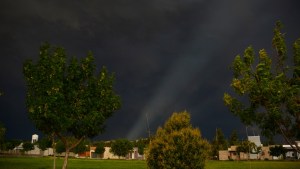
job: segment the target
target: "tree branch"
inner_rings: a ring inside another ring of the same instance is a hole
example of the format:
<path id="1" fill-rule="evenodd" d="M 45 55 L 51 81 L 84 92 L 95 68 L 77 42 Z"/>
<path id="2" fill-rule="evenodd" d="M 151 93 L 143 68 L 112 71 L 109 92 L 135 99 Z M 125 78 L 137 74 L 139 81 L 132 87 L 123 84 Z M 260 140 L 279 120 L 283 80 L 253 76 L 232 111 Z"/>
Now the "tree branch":
<path id="1" fill-rule="evenodd" d="M 71 144 L 70 149 L 72 149 L 76 147 L 85 137 L 84 136 L 82 137 L 76 142 L 72 145 Z"/>
<path id="2" fill-rule="evenodd" d="M 283 136 L 285 140 L 293 149 L 299 153 L 300 153 L 300 149 L 297 143 L 294 141 L 294 144 L 292 144 L 291 140 L 287 137 L 279 122 L 276 121 L 276 123 L 278 126 L 281 132 L 281 133 Z"/>

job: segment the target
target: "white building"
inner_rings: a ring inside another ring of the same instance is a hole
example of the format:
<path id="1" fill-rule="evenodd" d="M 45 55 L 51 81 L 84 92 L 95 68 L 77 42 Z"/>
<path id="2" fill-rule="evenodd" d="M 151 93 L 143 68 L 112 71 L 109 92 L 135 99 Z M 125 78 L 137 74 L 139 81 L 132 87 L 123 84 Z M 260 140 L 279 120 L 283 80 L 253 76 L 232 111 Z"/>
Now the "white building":
<path id="1" fill-rule="evenodd" d="M 248 141 L 253 142 L 256 146 L 257 147 L 263 147 L 262 142 L 261 144 L 260 136 L 248 136 Z M 260 151 L 259 153 L 250 153 L 249 158 L 252 159 L 259 159 L 260 155 Z M 254 151 L 256 150 L 252 150 L 252 152 Z"/>
<path id="2" fill-rule="evenodd" d="M 287 150 L 286 154 L 286 158 L 289 159 L 300 159 L 300 153 L 296 152 L 290 145 L 282 145 L 284 149 L 285 148 Z M 296 142 L 300 148 L 300 141 L 296 141 Z"/>
<path id="3" fill-rule="evenodd" d="M 37 134 L 33 134 L 32 137 L 31 143 L 34 143 L 38 141 L 38 135 Z"/>

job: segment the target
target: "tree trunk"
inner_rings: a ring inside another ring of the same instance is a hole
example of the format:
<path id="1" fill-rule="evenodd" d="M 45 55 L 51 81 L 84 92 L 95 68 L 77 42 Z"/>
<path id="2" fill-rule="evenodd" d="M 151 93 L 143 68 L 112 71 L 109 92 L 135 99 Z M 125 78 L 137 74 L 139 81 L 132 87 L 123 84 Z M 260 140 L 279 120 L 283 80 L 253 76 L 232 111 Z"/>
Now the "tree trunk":
<path id="1" fill-rule="evenodd" d="M 66 148 L 65 156 L 64 161 L 62 168 L 63 169 L 67 169 L 68 158 L 70 150 L 71 149 L 68 149 Z"/>
<path id="2" fill-rule="evenodd" d="M 56 158 L 55 149 L 53 149 L 53 159 L 54 157 L 53 165 L 53 169 L 56 169 Z"/>
<path id="3" fill-rule="evenodd" d="M 297 142 L 295 141 L 292 142 L 289 138 L 289 137 L 286 136 L 285 132 L 281 127 L 280 123 L 278 122 L 276 122 L 280 130 L 281 134 L 285 140 L 291 147 L 293 149 L 297 152 L 300 153 L 300 147 L 299 147 Z"/>
<path id="4" fill-rule="evenodd" d="M 56 169 L 56 150 L 55 145 L 56 147 L 55 143 L 54 134 L 52 136 L 52 142 L 53 156 L 53 169 Z M 49 149 L 48 150 L 49 152 Z"/>
<path id="5" fill-rule="evenodd" d="M 53 153 L 53 169 L 56 169 L 56 158 L 54 150 Z"/>
<path id="6" fill-rule="evenodd" d="M 62 169 L 66 169 L 67 168 L 68 158 L 70 151 L 71 150 L 79 144 L 84 138 L 84 136 L 79 139 L 78 141 L 73 144 L 69 143 L 71 142 L 68 143 L 67 137 L 64 137 L 62 136 L 58 133 L 55 134 L 61 139 L 61 140 L 64 144 L 66 149 L 65 154 L 64 162 L 62 168 Z"/>

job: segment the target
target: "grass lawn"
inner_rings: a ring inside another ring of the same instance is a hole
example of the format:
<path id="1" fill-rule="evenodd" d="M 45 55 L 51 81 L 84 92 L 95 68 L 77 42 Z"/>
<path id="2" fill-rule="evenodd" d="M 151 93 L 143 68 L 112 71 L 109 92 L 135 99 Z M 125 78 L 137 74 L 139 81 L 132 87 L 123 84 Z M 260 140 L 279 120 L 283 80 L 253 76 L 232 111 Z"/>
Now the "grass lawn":
<path id="1" fill-rule="evenodd" d="M 206 169 L 300 169 L 300 161 L 208 161 L 206 165 Z"/>
<path id="2" fill-rule="evenodd" d="M 291 162 L 285 161 L 208 161 L 206 165 L 206 169 L 300 169 L 300 161 L 295 162 L 289 161 Z M 68 164 L 68 169 L 147 169 L 146 162 L 138 160 L 105 160 L 83 159 L 69 159 Z M 0 157 L 0 169 L 52 169 L 53 165 L 53 159 L 48 157 Z M 63 161 L 62 157 L 57 160 L 57 169 L 61 168 Z"/>
<path id="3" fill-rule="evenodd" d="M 145 169 L 147 168 L 146 163 L 145 161 L 139 160 L 110 160 L 88 159 L 74 159 L 70 158 L 68 161 L 68 169 Z M 0 157 L 0 169 L 52 169 L 53 167 L 53 158 L 49 157 Z M 56 163 L 57 169 L 58 169 L 62 168 L 63 160 L 63 158 L 57 158 Z"/>

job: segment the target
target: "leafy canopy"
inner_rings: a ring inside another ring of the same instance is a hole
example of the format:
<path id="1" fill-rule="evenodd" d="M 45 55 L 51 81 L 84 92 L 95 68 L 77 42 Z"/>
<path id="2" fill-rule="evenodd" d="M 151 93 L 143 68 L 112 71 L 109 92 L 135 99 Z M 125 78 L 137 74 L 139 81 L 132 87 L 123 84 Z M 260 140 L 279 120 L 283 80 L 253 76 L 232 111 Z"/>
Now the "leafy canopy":
<path id="1" fill-rule="evenodd" d="M 216 129 L 216 134 L 211 144 L 212 144 L 212 152 L 211 152 L 214 157 L 219 157 L 219 151 L 222 150 L 227 150 L 228 148 L 228 144 L 226 139 L 221 129 L 219 128 Z"/>
<path id="2" fill-rule="evenodd" d="M 2 143 L 4 143 L 5 133 L 6 133 L 6 129 L 2 123 L 0 121 L 0 150 L 1 148 Z"/>
<path id="3" fill-rule="evenodd" d="M 82 141 L 73 149 L 73 151 L 76 155 L 77 154 L 83 153 L 90 150 L 90 141 L 86 139 Z"/>
<path id="4" fill-rule="evenodd" d="M 25 142 L 22 144 L 23 150 L 23 151 L 28 152 L 26 151 L 34 150 L 34 145 L 30 142 Z"/>
<path id="5" fill-rule="evenodd" d="M 158 168 L 165 169 L 171 168 L 184 169 L 200 169 L 204 168 L 206 159 L 208 156 L 210 147 L 208 142 L 201 137 L 200 130 L 191 126 L 190 121 L 190 116 L 188 112 L 184 111 L 179 113 L 174 113 L 165 123 L 163 128 L 158 128 L 155 136 L 150 142 L 149 149 L 147 153 L 147 164 L 150 169 L 154 169 Z"/>
<path id="6" fill-rule="evenodd" d="M 95 60 L 91 52 L 80 60 L 74 57 L 67 61 L 66 51 L 60 47 L 52 47 L 48 44 L 45 44 L 40 47 L 39 60 L 35 63 L 30 60 L 24 63 L 23 70 L 26 82 L 27 89 L 26 102 L 29 117 L 34 123 L 37 129 L 48 135 L 54 135 L 59 138 L 65 146 L 66 150 L 66 160 L 70 150 L 75 147 L 86 137 L 93 137 L 104 131 L 104 124 L 106 119 L 110 117 L 113 113 L 120 108 L 120 97 L 113 91 L 114 75 L 109 73 L 105 67 L 100 70 L 96 70 Z M 66 169 L 66 162 L 62 167 Z"/>
<path id="7" fill-rule="evenodd" d="M 95 153 L 99 154 L 103 154 L 105 151 L 105 144 L 102 140 L 100 143 L 99 141 L 96 145 L 96 148 Z"/>
<path id="8" fill-rule="evenodd" d="M 31 61 L 27 61 L 24 65 L 24 71 L 27 87 L 27 91 L 26 102 L 30 118 L 35 124 L 37 128 L 47 134 L 58 133 L 66 133 L 71 134 L 78 138 L 83 136 L 92 137 L 96 135 L 103 130 L 105 119 L 111 116 L 114 111 L 120 108 L 120 98 L 114 93 L 113 88 L 114 76 L 109 74 L 104 66 L 97 75 L 93 55 L 90 53 L 79 61 L 77 58 L 72 58 L 68 64 L 66 55 L 63 48 L 52 48 L 47 44 L 41 46 L 40 51 L 40 60 L 35 64 Z"/>
<path id="9" fill-rule="evenodd" d="M 48 148 L 52 147 L 52 143 L 51 139 L 47 137 L 43 137 L 42 139 L 38 140 L 38 142 L 37 143 L 39 148 L 44 151 Z"/>
<path id="10" fill-rule="evenodd" d="M 240 152 L 249 153 L 254 153 L 252 154 L 258 153 L 261 149 L 261 147 L 256 146 L 255 143 L 252 142 L 248 140 L 244 140 L 246 141 L 241 141 L 237 148 L 237 152 L 240 153 Z"/>
<path id="11" fill-rule="evenodd" d="M 143 155 L 144 155 L 146 147 L 149 145 L 149 139 L 139 139 L 136 143 L 136 145 L 135 145 L 138 149 L 138 154 Z"/>
<path id="12" fill-rule="evenodd" d="M 230 146 L 237 145 L 239 144 L 239 139 L 238 135 L 237 130 L 233 130 L 229 138 L 228 142 Z"/>
<path id="13" fill-rule="evenodd" d="M 6 150 L 12 150 L 16 147 L 20 145 L 22 142 L 21 140 L 7 140 L 4 142 L 3 149 Z"/>
<path id="14" fill-rule="evenodd" d="M 272 43 L 274 51 L 274 57 L 271 59 L 264 48 L 258 52 L 258 56 L 255 55 L 255 51 L 251 46 L 245 49 L 243 56 L 238 55 L 234 60 L 231 67 L 233 71 L 233 77 L 231 85 L 237 95 L 224 94 L 224 98 L 225 105 L 229 107 L 230 111 L 241 119 L 241 121 L 247 125 L 258 125 L 262 131 L 262 134 L 268 137 L 271 137 L 277 134 L 282 135 L 289 144 L 295 149 L 299 151 L 300 150 L 295 141 L 300 139 L 300 77 L 300 39 L 296 40 L 293 46 L 294 53 L 292 61 L 293 65 L 289 66 L 287 60 L 287 51 L 284 34 L 280 31 L 282 27 L 280 22 L 277 22 L 274 31 L 274 36 L 272 40 Z"/>
<path id="15" fill-rule="evenodd" d="M 278 146 L 270 147 L 270 155 L 275 156 L 277 157 L 281 155 L 285 156 L 286 150 L 281 144 L 280 146 Z"/>
<path id="16" fill-rule="evenodd" d="M 118 139 L 114 141 L 113 141 L 111 145 L 111 150 L 110 150 L 114 155 L 125 157 L 132 149 L 133 151 L 133 145 L 129 140 L 125 139 Z"/>

